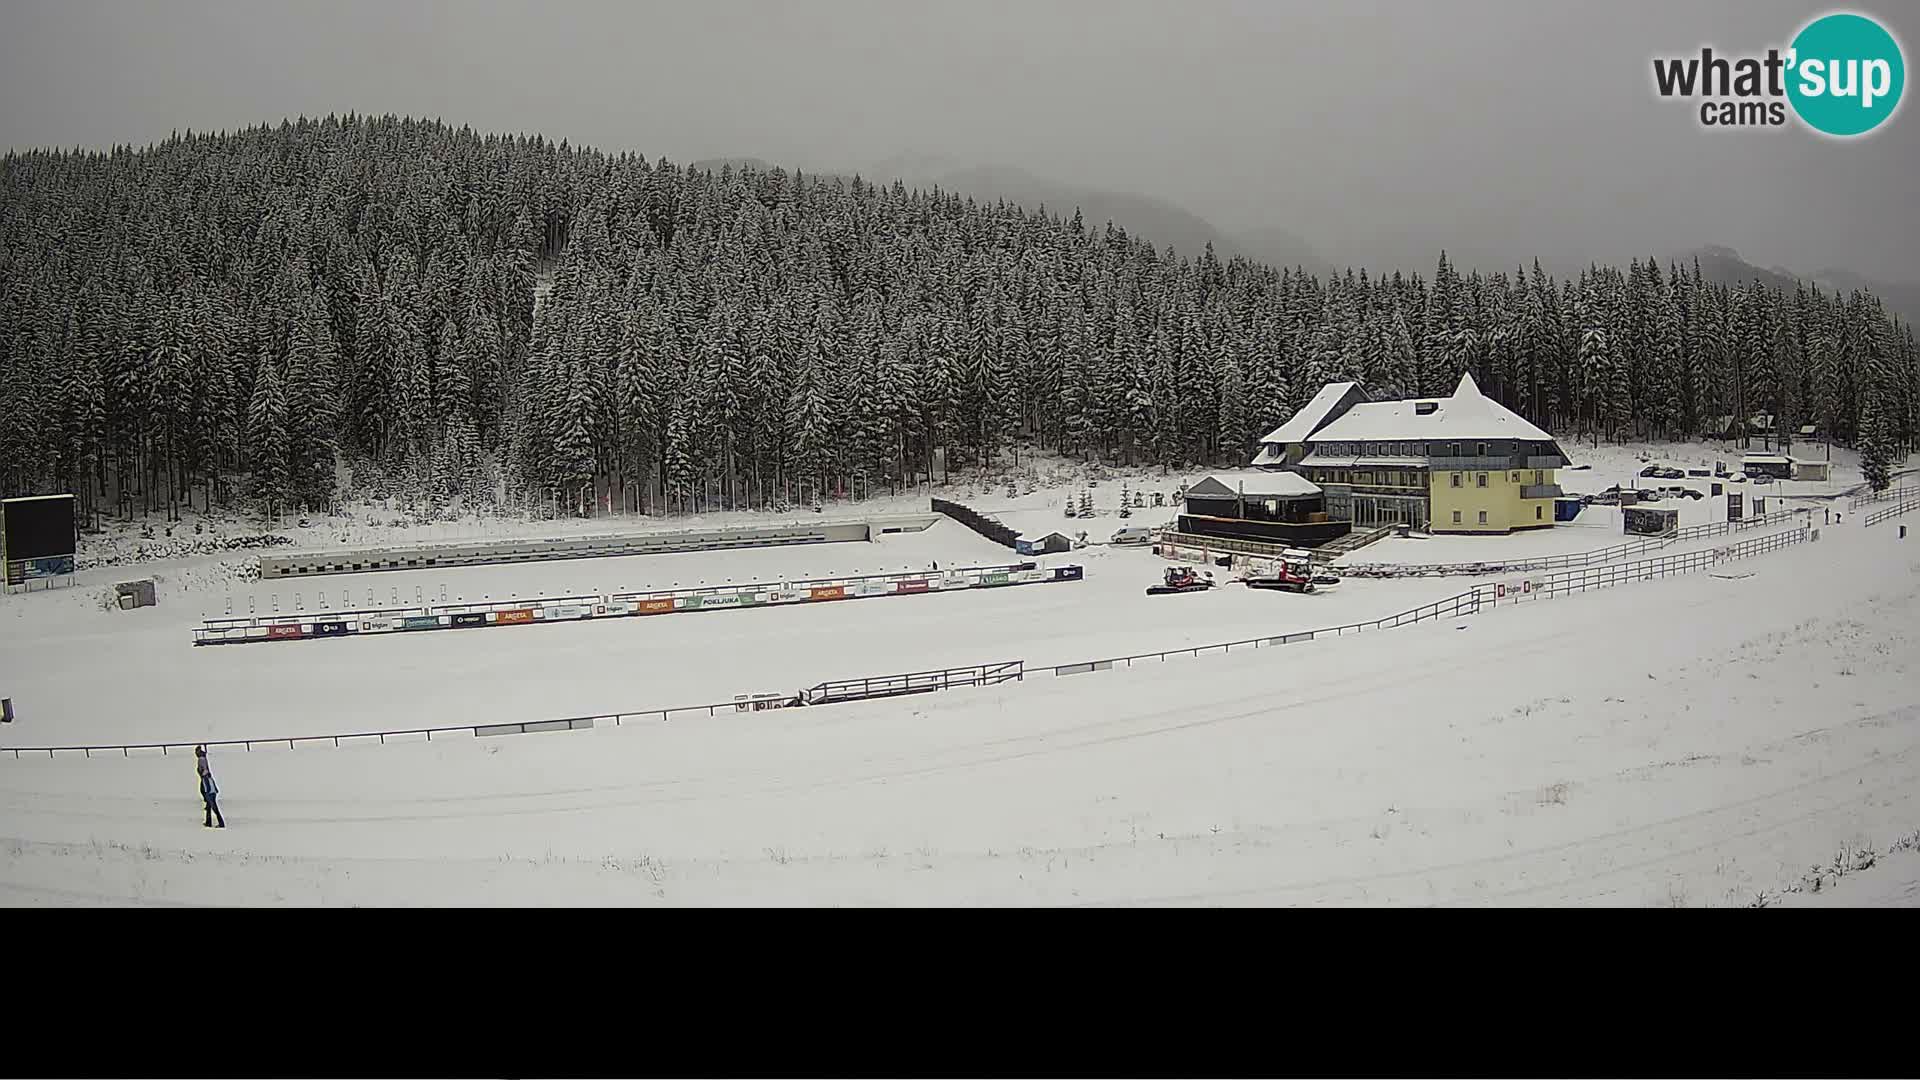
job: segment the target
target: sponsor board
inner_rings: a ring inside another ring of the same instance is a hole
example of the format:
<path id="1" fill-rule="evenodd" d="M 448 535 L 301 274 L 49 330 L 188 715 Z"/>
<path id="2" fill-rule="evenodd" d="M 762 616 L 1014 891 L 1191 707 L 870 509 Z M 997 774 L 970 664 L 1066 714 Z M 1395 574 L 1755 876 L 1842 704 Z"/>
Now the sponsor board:
<path id="1" fill-rule="evenodd" d="M 986 587 L 1005 585 L 1009 583 L 1009 574 L 1004 573 L 991 573 L 982 575 L 979 581 L 979 586 Z"/>
<path id="2" fill-rule="evenodd" d="M 603 613 L 607 615 L 617 616 L 630 614 L 637 610 L 632 602 L 615 600 L 604 606 Z"/>
<path id="3" fill-rule="evenodd" d="M 774 604 L 796 602 L 809 599 L 808 594 L 795 590 L 777 590 L 769 594 L 769 602 Z"/>
<path id="4" fill-rule="evenodd" d="M 496 613 L 495 622 L 501 624 L 530 623 L 534 620 L 534 610 L 529 608 L 502 610 Z"/>
<path id="5" fill-rule="evenodd" d="M 654 598 L 637 601 L 637 613 L 643 615 L 666 613 L 675 610 L 675 602 L 673 598 Z"/>
<path id="6" fill-rule="evenodd" d="M 766 594 L 756 593 L 736 593 L 738 606 L 755 606 L 765 604 L 767 599 Z"/>
<path id="7" fill-rule="evenodd" d="M 547 619 L 574 619 L 587 616 L 591 609 L 583 605 L 553 605 L 542 610 L 541 617 Z"/>
<path id="8" fill-rule="evenodd" d="M 434 629 L 446 624 L 442 622 L 442 616 L 406 616 L 399 620 L 399 628 L 404 630 Z M 458 622 L 460 616 L 453 616 L 454 625 L 468 625 Z"/>
<path id="9" fill-rule="evenodd" d="M 808 599 L 813 600 L 835 600 L 845 598 L 846 590 L 844 586 L 832 586 L 830 587 L 814 588 L 809 590 Z"/>
<path id="10" fill-rule="evenodd" d="M 857 587 L 858 596 L 867 597 L 887 595 L 892 593 L 891 583 L 885 582 L 860 582 Z"/>
<path id="11" fill-rule="evenodd" d="M 10 560 L 6 565 L 7 585 L 20 585 L 32 580 L 71 575 L 75 572 L 74 558 L 71 554 L 47 557 L 16 560 Z"/>
<path id="12" fill-rule="evenodd" d="M 679 597 L 673 600 L 674 610 L 699 610 L 706 606 L 706 597 L 696 595 Z"/>
<path id="13" fill-rule="evenodd" d="M 905 580 L 893 582 L 893 590 L 896 594 L 919 593 L 928 591 L 928 582 L 924 580 Z"/>
<path id="14" fill-rule="evenodd" d="M 451 625 L 457 627 L 483 626 L 487 621 L 486 613 L 480 612 L 464 612 L 451 615 Z"/>
<path id="15" fill-rule="evenodd" d="M 267 639 L 296 639 L 304 636 L 302 627 L 297 624 L 278 624 L 267 627 Z"/>
<path id="16" fill-rule="evenodd" d="M 1052 572 L 1054 580 L 1081 580 L 1083 576 L 1083 567 L 1077 565 L 1054 568 Z"/>
<path id="17" fill-rule="evenodd" d="M 1520 578 L 1496 583 L 1496 599 L 1502 599 L 1512 602 L 1537 598 L 1539 586 L 1530 578 Z"/>
<path id="18" fill-rule="evenodd" d="M 313 624 L 313 632 L 315 636 L 335 636 L 349 633 L 349 625 L 343 621 L 320 621 Z"/>
<path id="19" fill-rule="evenodd" d="M 741 594 L 731 593 L 727 594 L 717 594 L 704 596 L 703 606 L 711 608 L 716 607 L 727 607 L 738 606 L 741 601 Z"/>

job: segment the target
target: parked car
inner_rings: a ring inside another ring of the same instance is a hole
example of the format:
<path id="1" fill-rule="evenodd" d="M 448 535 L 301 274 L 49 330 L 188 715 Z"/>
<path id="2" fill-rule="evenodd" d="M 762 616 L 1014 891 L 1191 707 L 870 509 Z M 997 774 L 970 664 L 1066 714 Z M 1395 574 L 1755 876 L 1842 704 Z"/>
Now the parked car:
<path id="1" fill-rule="evenodd" d="M 1752 482 L 1756 484 L 1769 484 L 1774 482 L 1776 478 L 1767 474 L 1758 474 L 1752 478 Z"/>
<path id="2" fill-rule="evenodd" d="M 1736 472 L 1727 477 L 1728 483 L 1743 483 L 1747 481 L 1747 475 L 1743 472 Z"/>

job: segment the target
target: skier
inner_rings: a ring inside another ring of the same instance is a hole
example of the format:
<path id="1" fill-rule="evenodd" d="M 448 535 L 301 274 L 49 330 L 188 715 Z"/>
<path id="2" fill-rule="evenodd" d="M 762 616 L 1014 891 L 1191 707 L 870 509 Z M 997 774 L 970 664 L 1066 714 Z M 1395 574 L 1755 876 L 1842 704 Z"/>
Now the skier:
<path id="1" fill-rule="evenodd" d="M 208 762 L 206 749 L 204 745 L 196 747 L 197 771 L 199 776 L 200 792 L 204 802 L 205 816 L 203 827 L 216 827 L 214 823 L 218 818 L 218 828 L 225 828 L 224 817 L 217 804 L 218 786 L 211 773 Z"/>

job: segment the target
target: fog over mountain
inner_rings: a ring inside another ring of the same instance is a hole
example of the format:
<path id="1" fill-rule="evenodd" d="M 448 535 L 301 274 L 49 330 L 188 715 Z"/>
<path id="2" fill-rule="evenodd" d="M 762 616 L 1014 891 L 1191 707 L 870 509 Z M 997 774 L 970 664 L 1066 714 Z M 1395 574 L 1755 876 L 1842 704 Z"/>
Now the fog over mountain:
<path id="1" fill-rule="evenodd" d="M 1206 242 L 1283 263 L 1319 256 L 1335 265 L 1430 272 L 1441 249 L 1460 267 L 1507 268 L 1540 257 L 1568 268 L 1728 244 L 1757 266 L 1919 281 L 1920 216 L 1912 212 L 1912 163 L 1920 160 L 1920 120 L 1904 114 L 1868 139 L 1836 142 L 1800 130 L 1706 131 L 1688 104 L 1660 99 L 1651 88 L 1650 59 L 1698 50 L 1757 51 L 1782 42 L 1816 10 L 1789 0 L 1521 4 L 1497 0 L 1214 3 L 977 0 L 966 5 L 840 0 L 786 6 L 728 0 L 692 5 L 631 4 L 622 0 L 423 0 L 402 4 L 357 0 L 321 5 L 225 0 L 130 4 L 98 0 L 17 0 L 0 41 L 0 147 L 147 145 L 177 130 L 219 130 L 346 111 L 437 117 L 481 131 L 518 131 L 681 162 L 738 153 L 812 170 L 870 173 L 885 162 L 994 197 L 1079 202 L 1090 219 L 1111 214 L 1157 244 L 1194 252 Z M 1912 7 L 1886 4 L 1876 13 L 1910 42 L 1920 38 Z"/>

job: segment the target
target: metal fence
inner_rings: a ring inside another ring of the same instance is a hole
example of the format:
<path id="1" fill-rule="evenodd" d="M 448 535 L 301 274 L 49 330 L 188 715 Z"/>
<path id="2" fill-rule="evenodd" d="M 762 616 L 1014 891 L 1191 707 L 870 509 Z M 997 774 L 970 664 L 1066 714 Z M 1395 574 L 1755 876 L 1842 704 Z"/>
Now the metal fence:
<path id="1" fill-rule="evenodd" d="M 1606 587 L 1698 572 L 1731 561 L 1753 557 L 1810 540 L 1812 535 L 1811 525 L 1805 524 L 1797 528 L 1708 550 L 1675 554 L 1652 559 L 1552 573 L 1541 580 L 1528 580 L 1524 589 L 1517 595 L 1506 582 L 1479 585 L 1488 606 L 1550 598 Z"/>
<path id="2" fill-rule="evenodd" d="M 1519 598 L 1508 598 L 1505 583 L 1484 583 L 1470 590 L 1379 619 L 1324 628 L 1186 648 L 1026 669 L 1031 674 L 1073 675 L 1131 666 L 1136 663 L 1298 643 L 1414 624 L 1432 619 L 1468 616 Z M 1810 524 L 1795 529 L 1715 549 L 1600 567 L 1566 571 L 1551 575 L 1524 598 L 1546 598 L 1639 581 L 1695 572 L 1732 560 L 1751 557 L 1808 540 L 1811 532 Z"/>
<path id="3" fill-rule="evenodd" d="M 1920 507 L 1920 497 L 1915 497 L 1891 506 L 1867 514 L 1864 519 L 1864 525 L 1871 526 L 1894 517 L 1902 515 Z"/>
<path id="4" fill-rule="evenodd" d="M 1023 680 L 1026 674 L 1072 675 L 1132 666 L 1136 663 L 1284 645 L 1399 627 L 1436 619 L 1470 616 L 1500 605 L 1697 572 L 1730 561 L 1752 557 L 1810 540 L 1813 534 L 1809 523 L 1798 528 L 1705 551 L 1551 574 L 1516 597 L 1507 594 L 1508 583 L 1482 583 L 1473 589 L 1382 618 L 1330 627 L 1200 646 L 1040 667 L 1013 661 L 931 672 L 830 681 L 801 692 L 797 699 L 825 703 Z M 528 721 L 309 736 L 114 745 L 0 748 L 0 753 L 92 756 L 189 749 L 197 745 L 259 747 L 335 746 L 419 737 L 424 741 L 464 733 L 476 736 L 554 730 L 575 730 L 639 720 L 667 721 L 677 716 L 711 716 L 730 708 L 740 712 L 768 704 L 745 695 L 730 702 Z"/>
<path id="5" fill-rule="evenodd" d="M 1558 556 L 1504 563 L 1383 564 L 1371 563 L 1341 565 L 1333 569 L 1345 576 L 1372 578 L 1475 576 L 1584 568 L 1666 549 L 1676 543 L 1747 531 L 1780 523 L 1810 511 L 1803 508 L 1792 508 L 1738 521 L 1705 523 L 1678 529 L 1663 535 L 1630 541 L 1604 548 Z"/>
<path id="6" fill-rule="evenodd" d="M 1058 676 L 1071 675 L 1131 666 L 1137 662 L 1166 660 L 1177 657 L 1197 656 L 1291 644 L 1407 625 L 1436 618 L 1458 617 L 1477 613 L 1482 605 L 1478 590 L 1471 590 L 1403 612 L 1377 619 L 1338 626 L 1173 650 L 1113 657 L 1090 661 L 1026 669 L 1031 674 L 1049 673 Z"/>
<path id="7" fill-rule="evenodd" d="M 1893 500 L 1907 501 L 1915 497 L 1920 497 L 1920 487 L 1908 485 L 1852 497 L 1849 501 L 1849 509 L 1855 509 L 1876 503 Z"/>
<path id="8" fill-rule="evenodd" d="M 616 727 L 630 721 L 651 719 L 663 721 L 676 717 L 714 715 L 723 710 L 742 708 L 738 702 L 719 703 L 505 723 L 486 723 L 378 731 L 364 731 L 302 736 L 280 736 L 245 739 L 209 739 L 172 742 L 104 745 L 0 748 L 0 753 L 10 753 L 16 760 L 25 754 L 108 756 L 116 752 L 127 758 L 137 753 L 167 755 L 174 749 L 189 751 L 196 747 L 238 747 L 244 750 L 354 745 L 371 743 L 383 745 L 390 741 L 433 741 L 437 737 L 476 736 L 549 730 L 569 730 L 603 726 L 608 720 Z"/>
<path id="9" fill-rule="evenodd" d="M 782 694 L 745 694 L 727 702 L 506 722 L 494 722 L 394 730 L 346 732 L 332 734 L 130 744 L 0 748 L 0 754 L 58 756 L 167 755 L 173 750 L 191 751 L 195 747 L 237 747 L 243 750 L 385 744 L 393 740 L 426 742 L 460 736 L 478 737 L 623 726 L 629 722 L 711 717 L 727 711 L 743 712 L 802 705 L 820 705 L 1020 681 L 1024 675 L 1023 661 L 1011 661 L 931 671 L 826 681 L 804 690 Z"/>

